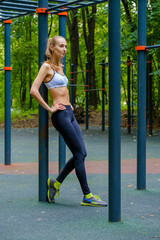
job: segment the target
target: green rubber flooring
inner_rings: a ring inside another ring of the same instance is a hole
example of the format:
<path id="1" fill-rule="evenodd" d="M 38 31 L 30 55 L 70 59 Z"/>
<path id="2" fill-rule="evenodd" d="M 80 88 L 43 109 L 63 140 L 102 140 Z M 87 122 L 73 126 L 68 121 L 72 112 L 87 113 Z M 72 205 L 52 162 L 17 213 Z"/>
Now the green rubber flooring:
<path id="1" fill-rule="evenodd" d="M 135 189 L 135 174 L 122 174 L 122 197 L 121 202 L 122 207 L 121 212 L 122 220 L 118 223 L 108 223 L 108 207 L 103 208 L 93 207 L 85 207 L 80 205 L 82 197 L 80 187 L 75 175 L 70 175 L 63 184 L 60 191 L 60 196 L 56 200 L 56 204 L 38 202 L 38 177 L 35 175 L 14 175 L 10 176 L 2 175 L 0 177 L 0 227 L 0 235 L 2 240 L 33 240 L 37 239 L 72 240 L 70 239 L 79 240 L 87 239 L 91 240 L 104 239 L 112 240 L 147 240 L 160 238 L 160 174 L 149 174 L 147 183 L 148 189 L 141 191 Z M 103 200 L 107 201 L 107 175 L 103 174 L 88 174 L 88 181 L 93 193 L 99 194 Z"/>
<path id="2" fill-rule="evenodd" d="M 17 174 L 9 175 L 0 170 L 0 240 L 60 240 L 135 240 L 149 240 L 160 239 L 160 173 L 147 174 L 147 190 L 136 190 L 136 174 L 122 174 L 121 184 L 122 188 L 121 193 L 121 222 L 115 223 L 108 222 L 108 208 L 86 207 L 81 206 L 82 194 L 77 178 L 74 174 L 69 175 L 61 186 L 60 195 L 55 204 L 51 204 L 38 201 L 38 175 Z M 16 164 L 37 162 L 38 156 L 38 129 L 12 129 L 12 163 Z M 94 127 L 87 131 L 83 127 L 82 130 L 88 154 L 87 161 L 108 160 L 108 135 L 107 131 L 101 132 L 100 128 Z M 108 174 L 95 174 L 91 173 L 87 175 L 90 188 L 93 193 L 99 195 L 102 200 L 108 201 Z M 131 135 L 128 135 L 126 129 L 122 129 L 121 142 L 121 155 L 122 159 L 136 159 L 136 132 L 134 129 Z M 160 132 L 155 132 L 152 137 L 147 135 L 146 137 L 147 143 L 147 159 L 160 159 Z M 49 132 L 49 157 L 50 161 L 57 161 L 58 157 L 58 133 L 52 128 Z M 0 130 L 0 168 L 4 162 L 4 130 Z M 67 158 L 71 155 L 67 148 Z"/>

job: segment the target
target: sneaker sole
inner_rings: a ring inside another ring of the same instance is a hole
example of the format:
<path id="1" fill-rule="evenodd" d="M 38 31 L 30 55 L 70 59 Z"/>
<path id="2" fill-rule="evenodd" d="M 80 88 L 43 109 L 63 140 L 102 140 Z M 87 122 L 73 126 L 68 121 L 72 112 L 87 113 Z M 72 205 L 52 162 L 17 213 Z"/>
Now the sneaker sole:
<path id="1" fill-rule="evenodd" d="M 81 205 L 84 206 L 98 207 L 107 207 L 107 205 L 100 205 L 96 204 L 84 203 L 82 201 Z"/>
<path id="2" fill-rule="evenodd" d="M 48 178 L 47 183 L 47 188 L 50 189 L 50 178 Z"/>
<path id="3" fill-rule="evenodd" d="M 49 196 L 50 186 L 50 178 L 48 178 L 47 183 L 48 190 L 47 194 L 48 200 L 49 203 L 53 203 L 50 198 Z"/>

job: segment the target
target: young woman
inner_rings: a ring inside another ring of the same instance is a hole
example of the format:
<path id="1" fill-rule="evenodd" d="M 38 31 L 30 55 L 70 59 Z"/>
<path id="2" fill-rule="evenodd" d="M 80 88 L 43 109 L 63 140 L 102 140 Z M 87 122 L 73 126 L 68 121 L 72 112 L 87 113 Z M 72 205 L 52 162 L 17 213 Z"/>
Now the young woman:
<path id="1" fill-rule="evenodd" d="M 56 194 L 59 190 L 60 186 L 68 174 L 74 169 L 75 169 L 77 177 L 80 183 L 84 196 L 81 205 L 88 206 L 108 206 L 105 202 L 101 201 L 98 196 L 93 196 L 88 186 L 84 162 L 86 155 L 87 155 L 81 132 L 78 125 L 73 113 L 73 108 L 70 103 L 68 90 L 67 87 L 68 81 L 67 77 L 63 74 L 63 66 L 61 60 L 65 55 L 67 50 L 67 46 L 66 41 L 63 37 L 59 36 L 54 37 L 49 39 L 47 44 L 46 55 L 47 61 L 43 63 L 35 80 L 34 81 L 30 91 L 30 93 L 37 101 L 37 102 L 53 115 L 51 115 L 52 122 L 54 126 L 59 132 L 62 136 L 73 155 L 71 159 L 67 162 L 64 168 L 56 179 L 56 180 L 49 178 L 47 182 L 48 190 L 48 200 L 51 204 L 55 202 L 54 198 Z M 39 89 L 42 82 L 44 82 L 50 93 L 53 101 L 52 108 L 44 101 L 39 92 Z"/>

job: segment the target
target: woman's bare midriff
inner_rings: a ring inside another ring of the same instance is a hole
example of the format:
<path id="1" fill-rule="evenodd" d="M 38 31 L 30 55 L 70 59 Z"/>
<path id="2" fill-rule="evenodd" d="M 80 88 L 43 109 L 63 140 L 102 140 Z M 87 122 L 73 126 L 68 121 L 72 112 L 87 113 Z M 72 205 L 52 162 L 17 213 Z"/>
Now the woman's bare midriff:
<path id="1" fill-rule="evenodd" d="M 53 105 L 55 105 L 59 103 L 61 103 L 65 105 L 70 105 L 69 94 L 67 87 L 58 87 L 60 88 L 55 88 L 49 89 L 49 91 L 51 95 L 53 101 Z"/>

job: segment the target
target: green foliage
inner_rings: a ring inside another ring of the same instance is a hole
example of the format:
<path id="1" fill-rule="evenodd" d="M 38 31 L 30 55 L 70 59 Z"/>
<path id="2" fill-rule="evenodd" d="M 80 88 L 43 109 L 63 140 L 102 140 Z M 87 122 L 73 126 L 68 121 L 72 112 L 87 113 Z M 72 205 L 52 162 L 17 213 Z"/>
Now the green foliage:
<path id="1" fill-rule="evenodd" d="M 26 109 L 28 109 L 30 105 L 31 107 L 29 91 L 31 83 L 36 75 L 38 70 L 38 38 L 37 23 L 37 16 L 31 15 L 33 16 L 26 16 L 22 18 L 15 19 L 12 29 L 12 43 L 11 47 L 12 55 L 12 65 L 13 69 L 12 74 L 12 89 L 15 89 L 15 91 L 12 91 L 12 106 L 15 107 L 17 106 Z"/>
<path id="2" fill-rule="evenodd" d="M 38 114 L 38 108 L 34 110 L 33 109 L 25 111 L 22 109 L 11 109 L 11 119 L 14 123 L 15 122 L 19 119 L 20 120 L 27 119 L 25 118 L 30 119 L 34 118 L 33 117 L 33 115 Z"/>
<path id="3" fill-rule="evenodd" d="M 30 96 L 29 92 L 31 85 L 35 78 L 38 72 L 38 18 L 36 14 L 22 17 L 13 20 L 11 27 L 11 64 L 13 68 L 11 84 L 11 103 L 13 111 L 11 116 L 15 119 L 19 112 L 22 117 L 24 113 L 37 110 L 38 104 Z M 96 77 L 95 76 L 96 88 L 99 89 L 102 87 L 101 78 L 102 78 L 101 63 L 103 58 L 108 63 L 108 2 L 97 5 L 95 33 L 95 47 L 94 51 L 95 55 Z M 134 47 L 137 45 L 137 0 L 127 0 L 131 21 L 129 23 L 129 18 L 123 5 L 121 2 L 121 61 L 126 61 L 129 54 L 132 62 L 137 62 L 137 54 Z M 148 0 L 147 17 L 147 45 L 151 45 L 160 44 L 160 32 L 159 23 L 160 7 L 159 0 Z M 160 108 L 160 83 L 159 79 L 160 73 L 160 49 L 153 49 L 148 51 L 148 55 L 152 55 L 153 102 L 153 106 L 156 110 Z M 78 71 L 85 70 L 85 65 L 87 52 L 83 34 L 83 26 L 81 9 L 77 11 L 78 20 L 80 48 L 78 67 Z M 126 108 L 127 96 L 127 68 L 124 62 L 121 66 L 121 103 L 122 109 Z M 58 34 L 58 17 L 55 15 L 49 15 L 49 33 L 51 37 Z M 1 119 L 4 114 L 4 72 L 0 70 L 0 97 L 1 95 L 0 107 Z M 4 28 L 3 24 L 0 24 L 0 37 L 1 41 L 0 46 L 0 68 L 4 68 Z M 76 105 L 81 106 L 85 106 L 85 96 L 84 87 L 77 87 L 76 96 Z M 66 74 L 70 80 L 70 49 L 69 34 L 67 29 L 67 36 L 68 50 L 66 58 L 67 65 Z M 108 101 L 108 69 L 106 66 L 105 76 L 106 102 Z M 84 79 L 85 73 L 78 75 L 77 84 L 81 85 L 85 84 Z M 99 100 L 97 109 L 101 109 L 101 91 L 97 91 L 97 97 Z M 52 104 L 50 97 L 48 102 Z M 82 67 L 80 63 L 80 58 L 82 62 Z"/>
<path id="4" fill-rule="evenodd" d="M 3 122 L 4 120 L 4 108 L 0 108 L 0 122 Z"/>

